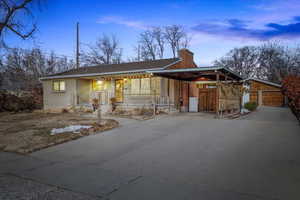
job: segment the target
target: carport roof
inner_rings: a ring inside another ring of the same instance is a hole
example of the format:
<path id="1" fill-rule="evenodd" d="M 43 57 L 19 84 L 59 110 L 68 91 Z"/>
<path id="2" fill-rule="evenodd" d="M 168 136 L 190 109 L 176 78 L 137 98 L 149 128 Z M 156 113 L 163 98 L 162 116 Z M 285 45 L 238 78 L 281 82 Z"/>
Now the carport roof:
<path id="1" fill-rule="evenodd" d="M 153 74 L 182 80 L 187 80 L 189 81 L 194 80 L 200 77 L 213 76 L 217 74 L 217 72 L 221 72 L 221 73 L 230 77 L 236 80 L 242 80 L 243 78 L 238 74 L 227 68 L 221 67 L 214 66 L 210 67 L 206 67 L 188 68 L 180 69 L 160 70 L 156 70 L 148 71 L 148 72 Z"/>

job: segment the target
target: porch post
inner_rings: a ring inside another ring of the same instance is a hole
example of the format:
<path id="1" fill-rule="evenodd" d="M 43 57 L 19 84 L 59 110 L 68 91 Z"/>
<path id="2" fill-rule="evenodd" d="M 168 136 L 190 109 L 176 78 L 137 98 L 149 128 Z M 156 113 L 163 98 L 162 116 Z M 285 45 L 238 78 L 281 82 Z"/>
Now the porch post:
<path id="1" fill-rule="evenodd" d="M 220 104 L 219 99 L 220 94 L 219 93 L 220 88 L 219 87 L 220 80 L 220 76 L 218 72 L 217 71 L 216 78 L 217 83 L 216 86 L 217 86 L 216 91 L 216 114 L 218 118 L 220 117 L 219 114 L 219 109 L 220 105 L 218 104 Z"/>

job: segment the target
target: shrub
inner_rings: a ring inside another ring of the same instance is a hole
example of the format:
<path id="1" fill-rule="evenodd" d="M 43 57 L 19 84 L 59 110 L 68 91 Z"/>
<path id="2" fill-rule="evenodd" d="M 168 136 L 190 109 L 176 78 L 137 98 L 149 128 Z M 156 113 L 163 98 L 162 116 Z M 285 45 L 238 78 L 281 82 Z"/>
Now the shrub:
<path id="1" fill-rule="evenodd" d="M 115 111 L 116 109 L 117 104 L 116 106 L 117 101 L 115 97 L 114 97 L 110 98 L 110 99 L 112 107 L 112 111 Z"/>
<path id="2" fill-rule="evenodd" d="M 100 102 L 100 100 L 96 98 L 93 98 L 92 101 L 93 111 L 95 111 L 99 108 Z"/>
<path id="3" fill-rule="evenodd" d="M 245 108 L 250 111 L 252 111 L 256 110 L 257 106 L 256 102 L 248 102 L 244 104 L 244 108 Z"/>
<path id="4" fill-rule="evenodd" d="M 289 102 L 288 104 L 292 111 L 300 122 L 300 76 L 293 75 L 289 75 L 283 80 L 282 85 L 282 90 L 283 94 L 287 97 Z"/>
<path id="5" fill-rule="evenodd" d="M 67 108 L 63 108 L 62 111 L 62 113 L 69 113 L 69 110 Z"/>
<path id="6" fill-rule="evenodd" d="M 18 94 L 12 92 L 6 91 L 2 90 L 4 91 L 0 91 L 0 112 L 6 111 L 11 112 L 30 111 L 35 109 L 38 108 L 35 101 L 33 96 L 30 93 L 26 92 L 25 92 Z"/>

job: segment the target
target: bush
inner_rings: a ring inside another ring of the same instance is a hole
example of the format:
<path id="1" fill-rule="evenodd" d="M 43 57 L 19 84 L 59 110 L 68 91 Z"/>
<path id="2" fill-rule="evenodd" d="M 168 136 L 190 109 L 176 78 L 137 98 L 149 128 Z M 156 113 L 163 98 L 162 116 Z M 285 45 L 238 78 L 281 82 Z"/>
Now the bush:
<path id="1" fill-rule="evenodd" d="M 283 94 L 287 97 L 289 102 L 288 104 L 292 111 L 300 122 L 300 76 L 293 75 L 289 75 L 283 80 L 282 85 L 282 90 Z"/>
<path id="2" fill-rule="evenodd" d="M 1 92 L 0 90 L 0 112 L 8 111 L 9 112 L 15 112 L 33 110 L 37 108 L 37 105 L 34 98 L 30 93 L 26 93 L 26 92 L 20 94 L 16 94 L 12 92 L 2 90 Z"/>
<path id="3" fill-rule="evenodd" d="M 256 102 L 248 102 L 244 104 L 244 108 L 245 108 L 250 111 L 252 111 L 256 110 L 257 106 Z"/>
<path id="4" fill-rule="evenodd" d="M 116 106 L 117 101 L 115 97 L 111 97 L 113 98 L 110 98 L 110 100 L 112 107 L 112 112 L 116 110 L 116 108 L 117 104 Z"/>

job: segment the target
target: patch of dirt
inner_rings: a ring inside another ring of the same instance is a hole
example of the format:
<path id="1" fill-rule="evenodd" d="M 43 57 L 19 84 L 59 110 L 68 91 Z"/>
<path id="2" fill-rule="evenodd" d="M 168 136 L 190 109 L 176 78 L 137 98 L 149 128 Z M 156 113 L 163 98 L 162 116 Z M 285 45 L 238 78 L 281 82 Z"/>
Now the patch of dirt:
<path id="1" fill-rule="evenodd" d="M 119 125 L 117 121 L 110 119 L 103 119 L 100 125 L 97 122 L 97 118 L 93 116 L 81 113 L 16 113 L 0 113 L 0 151 L 16 152 L 17 153 L 26 154 L 51 146 L 79 138 L 85 136 L 97 133 L 117 127 Z M 68 132 L 55 135 L 50 135 L 51 130 L 54 128 L 63 128 L 71 125 L 88 125 L 93 127 L 86 129 L 81 129 L 79 133 Z"/>

